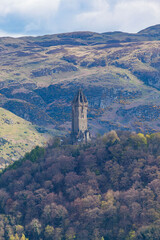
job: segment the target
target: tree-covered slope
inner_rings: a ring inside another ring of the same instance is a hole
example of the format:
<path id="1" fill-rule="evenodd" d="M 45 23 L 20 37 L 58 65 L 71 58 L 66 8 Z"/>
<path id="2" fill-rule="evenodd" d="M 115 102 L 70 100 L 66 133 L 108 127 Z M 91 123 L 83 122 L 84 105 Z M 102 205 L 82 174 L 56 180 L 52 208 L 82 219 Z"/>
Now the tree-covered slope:
<path id="1" fill-rule="evenodd" d="M 35 149 L 22 160 L 9 167 L 0 177 L 0 238 L 5 240 L 10 239 L 21 239 L 22 233 L 31 240 L 49 240 L 47 239 L 72 240 L 126 240 L 131 239 L 137 240 L 151 239 L 158 240 L 160 235 L 160 207 L 159 203 L 160 183 L 159 177 L 160 171 L 160 133 L 149 135 L 138 134 L 127 132 L 117 132 L 113 131 L 99 138 L 87 145 L 75 146 L 68 145 L 65 139 L 62 146 L 57 138 L 47 149 L 39 148 Z"/>

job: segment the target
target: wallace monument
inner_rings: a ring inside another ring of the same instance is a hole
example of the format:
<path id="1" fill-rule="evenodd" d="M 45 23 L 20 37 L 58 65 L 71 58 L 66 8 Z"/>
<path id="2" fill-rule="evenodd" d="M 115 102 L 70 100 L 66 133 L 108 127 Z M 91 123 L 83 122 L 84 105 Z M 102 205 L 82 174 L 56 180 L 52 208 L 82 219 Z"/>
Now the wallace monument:
<path id="1" fill-rule="evenodd" d="M 83 142 L 87 143 L 90 139 L 90 134 L 88 130 L 87 116 L 88 104 L 87 98 L 85 96 L 81 89 L 79 89 L 79 90 L 75 96 L 72 103 L 72 127 L 71 138 L 73 143 L 79 142 Z"/>

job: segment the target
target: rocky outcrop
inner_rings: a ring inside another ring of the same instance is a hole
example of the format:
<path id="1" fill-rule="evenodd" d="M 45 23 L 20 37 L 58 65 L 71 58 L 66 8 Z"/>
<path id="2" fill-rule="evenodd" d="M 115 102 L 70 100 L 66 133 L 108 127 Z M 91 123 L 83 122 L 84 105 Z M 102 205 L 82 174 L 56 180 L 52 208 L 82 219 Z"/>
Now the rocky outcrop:
<path id="1" fill-rule="evenodd" d="M 53 119 L 46 113 L 36 106 L 27 102 L 18 100 L 9 100 L 3 105 L 3 109 L 4 108 L 10 111 L 20 117 L 35 124 L 44 126 L 54 124 L 54 119 Z"/>
<path id="2" fill-rule="evenodd" d="M 54 73 L 67 72 L 78 71 L 78 68 L 74 67 L 76 66 L 70 65 L 61 65 L 59 66 L 58 66 L 52 69 L 48 68 L 45 68 L 37 70 L 32 71 L 31 76 L 32 77 L 40 77 L 44 76 L 53 75 Z"/>
<path id="3" fill-rule="evenodd" d="M 157 120 L 160 116 L 160 106 L 146 105 L 139 105 L 141 106 L 131 108 L 129 109 L 125 109 L 121 108 L 117 111 L 117 115 L 122 117 L 125 119 L 123 120 L 129 121 L 133 119 L 134 118 L 136 118 L 142 121 L 150 121 Z"/>
<path id="4" fill-rule="evenodd" d="M 95 60 L 91 62 L 89 61 L 83 61 L 79 64 L 83 67 L 91 68 L 96 67 L 105 67 L 106 66 L 106 62 L 105 59 L 101 58 L 97 59 L 95 59 Z"/>

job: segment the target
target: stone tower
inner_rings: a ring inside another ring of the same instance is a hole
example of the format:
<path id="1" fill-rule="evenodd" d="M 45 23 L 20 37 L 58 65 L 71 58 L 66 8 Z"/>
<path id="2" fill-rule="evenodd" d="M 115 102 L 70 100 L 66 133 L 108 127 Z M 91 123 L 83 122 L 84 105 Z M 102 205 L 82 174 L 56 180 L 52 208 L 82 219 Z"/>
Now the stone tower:
<path id="1" fill-rule="evenodd" d="M 87 118 L 88 102 L 84 94 L 81 89 L 80 89 L 75 96 L 72 103 L 72 132 L 71 134 L 73 143 L 74 142 L 86 142 L 90 140 L 90 134 L 88 130 Z"/>

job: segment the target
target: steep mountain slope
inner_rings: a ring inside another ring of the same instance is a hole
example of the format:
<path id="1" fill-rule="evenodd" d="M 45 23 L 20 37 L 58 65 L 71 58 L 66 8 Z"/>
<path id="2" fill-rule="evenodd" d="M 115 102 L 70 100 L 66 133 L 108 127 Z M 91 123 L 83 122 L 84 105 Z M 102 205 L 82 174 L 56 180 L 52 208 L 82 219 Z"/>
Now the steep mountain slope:
<path id="1" fill-rule="evenodd" d="M 160 114 L 160 106 L 159 102 L 160 96 L 160 30 L 159 32 L 160 25 L 157 25 L 135 34 L 124 33 L 120 32 L 106 33 L 78 32 L 53 35 L 48 35 L 40 37 L 6 38 L 0 38 L 0 49 L 1 53 L 0 66 L 0 106 L 11 111 L 15 114 L 35 124 L 63 130 L 70 130 L 71 112 L 71 101 L 78 88 L 82 87 L 89 101 L 89 124 L 92 132 L 103 132 L 112 129 L 129 129 L 138 131 L 151 132 L 160 130 L 159 120 Z"/>

